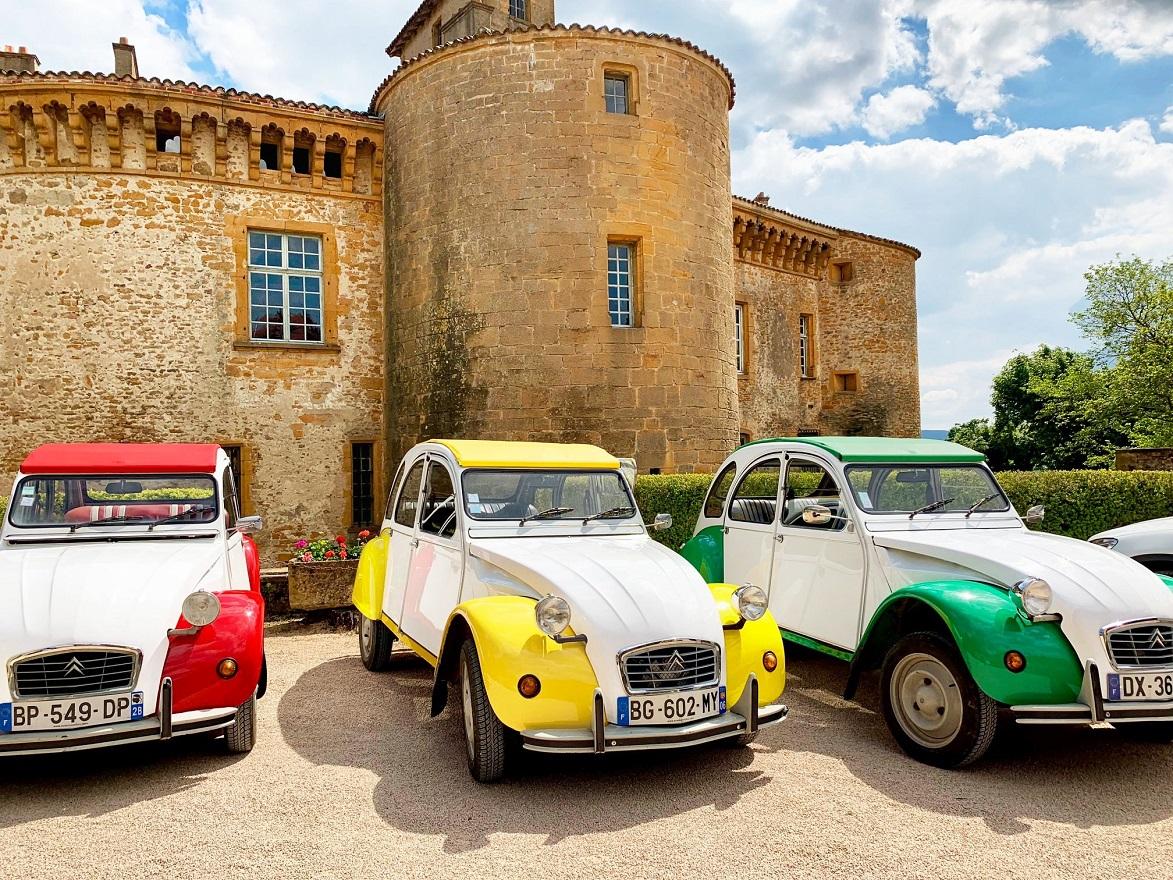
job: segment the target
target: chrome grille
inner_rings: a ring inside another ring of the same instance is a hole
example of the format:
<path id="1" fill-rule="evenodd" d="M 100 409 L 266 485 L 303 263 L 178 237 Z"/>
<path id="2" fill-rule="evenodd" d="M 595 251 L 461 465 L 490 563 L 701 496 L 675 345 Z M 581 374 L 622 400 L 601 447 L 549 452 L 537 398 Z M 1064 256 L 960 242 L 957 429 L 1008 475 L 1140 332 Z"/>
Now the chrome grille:
<path id="1" fill-rule="evenodd" d="M 720 674 L 720 650 L 714 643 L 700 641 L 673 641 L 641 646 L 620 654 L 620 666 L 626 688 L 631 693 L 688 689 L 718 684 Z"/>
<path id="2" fill-rule="evenodd" d="M 63 697 L 131 689 L 136 679 L 140 660 L 139 652 L 126 649 L 87 646 L 74 648 L 55 649 L 15 658 L 10 665 L 9 675 L 13 696 L 21 699 Z"/>
<path id="3" fill-rule="evenodd" d="M 1105 631 L 1105 639 L 1112 662 L 1118 667 L 1156 667 L 1173 666 L 1173 621 L 1160 620 L 1126 624 Z"/>

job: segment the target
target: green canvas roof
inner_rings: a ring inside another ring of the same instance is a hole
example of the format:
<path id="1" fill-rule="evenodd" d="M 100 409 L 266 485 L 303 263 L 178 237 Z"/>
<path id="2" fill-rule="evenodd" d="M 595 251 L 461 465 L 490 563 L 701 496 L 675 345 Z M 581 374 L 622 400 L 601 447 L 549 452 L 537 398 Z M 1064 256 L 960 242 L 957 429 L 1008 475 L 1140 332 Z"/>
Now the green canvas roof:
<path id="1" fill-rule="evenodd" d="M 822 449 L 844 462 L 926 463 L 941 462 L 949 463 L 966 462 L 981 462 L 986 459 L 981 453 L 952 442 L 932 439 L 846 436 L 818 436 L 814 437 L 771 438 L 754 441 L 746 446 L 781 442 L 810 445 Z"/>

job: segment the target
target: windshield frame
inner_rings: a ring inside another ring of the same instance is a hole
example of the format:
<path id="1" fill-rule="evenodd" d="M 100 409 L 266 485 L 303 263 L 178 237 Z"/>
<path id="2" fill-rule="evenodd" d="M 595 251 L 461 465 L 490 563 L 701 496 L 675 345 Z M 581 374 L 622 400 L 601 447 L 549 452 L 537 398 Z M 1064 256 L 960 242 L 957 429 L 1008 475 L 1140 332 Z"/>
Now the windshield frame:
<path id="1" fill-rule="evenodd" d="M 1003 507 L 994 507 L 995 501 L 991 501 L 974 512 L 974 516 L 982 514 L 1003 514 L 1015 511 L 1008 495 L 997 479 L 994 473 L 985 462 L 855 462 L 847 465 L 844 469 L 844 480 L 848 494 L 859 511 L 869 516 L 901 516 L 908 517 L 914 510 L 878 510 L 862 505 L 858 491 L 851 482 L 852 471 L 891 469 L 916 469 L 935 470 L 973 468 L 983 471 L 990 480 L 993 488 L 997 490 L 1003 503 Z M 917 518 L 953 515 L 966 516 L 968 507 L 957 510 L 938 510 L 917 514 Z"/>
<path id="2" fill-rule="evenodd" d="M 21 487 L 30 481 L 51 479 L 56 480 L 158 480 L 162 478 L 207 480 L 211 484 L 213 493 L 210 499 L 216 514 L 212 519 L 204 521 L 177 521 L 166 523 L 162 528 L 177 526 L 187 529 L 196 526 L 208 528 L 216 526 L 223 517 L 224 510 L 221 501 L 221 490 L 216 475 L 204 472 L 186 473 L 90 473 L 86 474 L 68 473 L 45 473 L 23 474 L 12 490 L 5 517 L 8 527 L 19 531 L 57 529 L 71 531 L 73 524 L 67 522 L 31 524 L 20 524 L 15 522 L 12 515 L 18 506 L 17 501 Z M 87 527 L 87 531 L 92 528 L 146 527 L 157 521 L 152 519 L 116 521 Z M 113 507 L 123 502 L 106 502 Z M 170 499 L 156 503 L 176 503 Z"/>
<path id="3" fill-rule="evenodd" d="M 586 521 L 586 515 L 576 510 L 573 515 L 543 518 L 530 518 L 525 521 L 526 526 L 545 523 L 585 525 L 603 523 L 630 525 L 633 518 L 643 525 L 642 515 L 635 500 L 633 490 L 620 469 L 590 468 L 560 468 L 476 467 L 461 470 L 459 477 L 461 498 L 465 516 L 479 527 L 506 526 L 518 527 L 524 516 L 512 516 L 505 518 L 494 516 L 490 517 L 474 514 L 469 508 L 468 494 L 465 488 L 465 477 L 469 474 L 485 473 L 504 474 L 550 474 L 585 475 L 614 474 L 627 497 L 632 513 L 625 517 L 611 517 Z"/>

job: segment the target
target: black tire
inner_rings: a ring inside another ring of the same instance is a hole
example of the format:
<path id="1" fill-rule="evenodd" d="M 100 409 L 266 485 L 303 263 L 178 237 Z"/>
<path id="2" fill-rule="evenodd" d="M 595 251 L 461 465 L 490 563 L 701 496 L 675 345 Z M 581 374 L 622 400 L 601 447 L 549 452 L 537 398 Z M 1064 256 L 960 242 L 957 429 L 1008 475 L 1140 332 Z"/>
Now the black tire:
<path id="1" fill-rule="evenodd" d="M 1141 742 L 1146 742 L 1159 744 L 1173 742 L 1173 722 L 1135 722 L 1118 724 L 1116 728 L 1127 738 Z"/>
<path id="2" fill-rule="evenodd" d="M 225 731 L 225 743 L 228 752 L 232 754 L 245 754 L 252 751 L 256 741 L 256 714 L 257 698 L 255 693 L 238 709 L 234 721 Z"/>
<path id="3" fill-rule="evenodd" d="M 890 650 L 884 660 L 881 677 L 881 698 L 884 717 L 893 736 L 908 755 L 926 764 L 944 768 L 959 768 L 974 762 L 984 755 L 994 740 L 998 722 L 998 704 L 977 687 L 952 641 L 934 632 L 918 632 L 902 637 Z"/>
<path id="4" fill-rule="evenodd" d="M 364 665 L 369 671 L 378 672 L 386 670 L 389 665 L 395 636 L 382 621 L 370 619 L 360 613 L 359 617 L 358 634 L 360 657 Z"/>
<path id="5" fill-rule="evenodd" d="M 505 774 L 506 760 L 506 729 L 494 713 L 488 698 L 475 645 L 469 638 L 463 643 L 460 653 L 460 686 L 462 715 L 469 771 L 475 780 L 482 783 L 492 783 L 501 780 Z"/>

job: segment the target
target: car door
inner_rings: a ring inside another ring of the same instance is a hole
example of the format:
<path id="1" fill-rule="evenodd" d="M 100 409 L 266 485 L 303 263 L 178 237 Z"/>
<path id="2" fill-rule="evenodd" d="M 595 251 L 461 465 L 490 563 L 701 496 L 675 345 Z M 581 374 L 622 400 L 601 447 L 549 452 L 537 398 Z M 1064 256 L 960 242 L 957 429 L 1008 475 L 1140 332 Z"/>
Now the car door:
<path id="1" fill-rule="evenodd" d="M 745 470 L 735 487 L 729 501 L 724 521 L 724 575 L 727 582 L 739 585 L 749 583 L 769 590 L 775 541 L 775 523 L 782 464 L 781 456 L 773 455 L 755 462 Z"/>
<path id="2" fill-rule="evenodd" d="M 382 610 L 396 625 L 402 628 L 404 601 L 413 553 L 416 543 L 416 522 L 427 461 L 425 456 L 421 456 L 411 464 L 395 502 L 389 529 L 388 558 L 386 567 Z"/>
<path id="3" fill-rule="evenodd" d="M 836 479 L 828 469 L 816 460 L 792 454 L 787 461 L 772 567 L 770 607 L 782 628 L 846 650 L 855 650 L 859 640 L 860 611 L 864 588 L 865 564 L 864 548 Z M 806 523 L 802 510 L 816 505 L 831 509 L 832 519 L 822 524 Z"/>
<path id="4" fill-rule="evenodd" d="M 416 545 L 413 551 L 407 579 L 403 611 L 403 632 L 434 655 L 438 655 L 445 626 L 453 608 L 459 603 L 463 568 L 463 551 L 460 530 L 460 506 L 457 502 L 454 474 L 445 461 L 434 455 L 429 455 L 427 474 L 424 481 L 416 532 Z"/>

